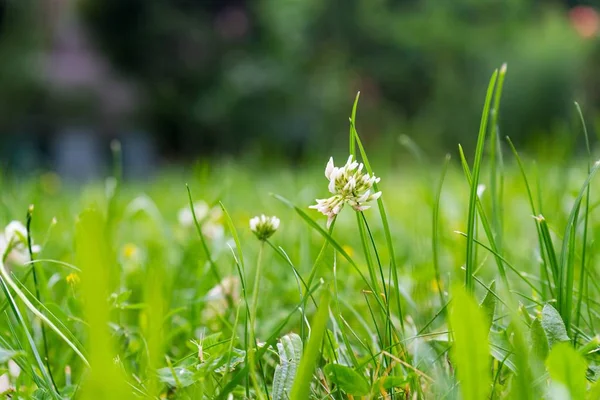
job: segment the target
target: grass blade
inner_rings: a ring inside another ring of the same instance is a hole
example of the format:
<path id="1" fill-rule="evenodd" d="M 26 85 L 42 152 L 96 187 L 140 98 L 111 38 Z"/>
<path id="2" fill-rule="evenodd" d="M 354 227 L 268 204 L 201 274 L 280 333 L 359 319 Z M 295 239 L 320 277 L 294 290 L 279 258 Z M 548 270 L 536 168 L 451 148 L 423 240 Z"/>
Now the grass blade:
<path id="1" fill-rule="evenodd" d="M 292 388 L 290 395 L 290 400 L 304 400 L 310 398 L 310 386 L 313 379 L 313 373 L 320 354 L 320 350 L 327 324 L 329 312 L 330 292 L 326 289 L 322 295 L 319 303 L 319 307 L 311 325 L 312 327 L 311 335 L 303 357 L 298 368 L 297 377 Z"/>
<path id="2" fill-rule="evenodd" d="M 453 301 L 450 307 L 450 323 L 453 333 L 454 341 L 451 352 L 452 359 L 456 368 L 463 400 L 479 400 L 487 398 L 491 388 L 490 364 L 488 334 L 484 313 L 472 296 L 461 287 L 456 286 L 453 291 Z"/>
<path id="3" fill-rule="evenodd" d="M 469 202 L 469 208 L 467 228 L 467 238 L 466 261 L 465 268 L 466 266 L 465 284 L 467 291 L 472 292 L 474 288 L 473 274 L 476 266 L 475 251 L 475 229 L 477 195 L 477 187 L 479 183 L 479 178 L 485 140 L 487 131 L 488 117 L 492 98 L 498 74 L 498 70 L 495 70 L 490 80 L 484 105 L 476 148 L 472 174 Z"/>

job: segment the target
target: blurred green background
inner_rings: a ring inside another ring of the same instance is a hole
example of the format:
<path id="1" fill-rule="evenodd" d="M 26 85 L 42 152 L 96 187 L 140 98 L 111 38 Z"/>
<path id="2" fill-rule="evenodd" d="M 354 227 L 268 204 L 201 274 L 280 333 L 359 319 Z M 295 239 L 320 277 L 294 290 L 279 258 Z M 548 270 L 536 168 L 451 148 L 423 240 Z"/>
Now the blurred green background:
<path id="1" fill-rule="evenodd" d="M 98 153 L 80 158 L 93 164 L 84 175 L 98 173 L 108 158 L 108 142 L 119 137 L 131 150 L 125 154 L 144 176 L 150 165 L 185 162 L 200 156 L 248 156 L 256 159 L 299 162 L 346 146 L 348 118 L 356 92 L 362 91 L 358 120 L 360 135 L 383 155 L 399 152 L 398 136 L 407 134 L 430 155 L 455 150 L 458 142 L 471 149 L 476 135 L 485 89 L 492 70 L 507 61 L 509 70 L 501 110 L 501 135 L 510 135 L 521 149 L 542 153 L 555 150 L 572 156 L 577 148 L 573 101 L 580 102 L 593 132 L 599 104 L 600 22 L 598 2 L 495 0 L 326 0 L 3 0 L 0 7 L 0 135 L 2 165 L 19 169 L 46 168 L 69 172 L 82 161 L 61 162 L 75 153 Z"/>

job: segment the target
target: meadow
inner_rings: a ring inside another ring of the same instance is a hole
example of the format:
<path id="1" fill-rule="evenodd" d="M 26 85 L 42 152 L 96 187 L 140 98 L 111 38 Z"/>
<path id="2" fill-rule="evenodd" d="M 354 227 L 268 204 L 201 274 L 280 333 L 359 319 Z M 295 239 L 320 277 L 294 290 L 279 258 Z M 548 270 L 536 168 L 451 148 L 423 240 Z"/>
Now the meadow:
<path id="1" fill-rule="evenodd" d="M 588 145 L 579 161 L 537 160 L 520 153 L 496 126 L 505 68 L 495 71 L 486 95 L 475 154 L 456 153 L 436 161 L 409 143 L 409 159 L 389 166 L 361 143 L 355 103 L 349 122 L 348 151 L 305 168 L 266 169 L 238 162 L 200 163 L 189 170 L 165 173 L 149 184 L 123 182 L 119 146 L 113 145 L 114 165 L 106 181 L 81 187 L 71 186 L 50 172 L 25 181 L 3 174 L 0 215 L 6 226 L 2 239 L 0 350 L 0 384 L 6 397 L 18 399 L 127 399 L 131 398 L 216 399 L 562 399 L 600 399 L 597 327 L 600 323 L 596 240 L 600 235 L 596 216 L 600 198 L 594 188 L 597 169 L 583 119 L 576 133 Z M 319 211 L 309 207 L 327 197 Z M 274 219 L 250 220 L 263 214 Z"/>

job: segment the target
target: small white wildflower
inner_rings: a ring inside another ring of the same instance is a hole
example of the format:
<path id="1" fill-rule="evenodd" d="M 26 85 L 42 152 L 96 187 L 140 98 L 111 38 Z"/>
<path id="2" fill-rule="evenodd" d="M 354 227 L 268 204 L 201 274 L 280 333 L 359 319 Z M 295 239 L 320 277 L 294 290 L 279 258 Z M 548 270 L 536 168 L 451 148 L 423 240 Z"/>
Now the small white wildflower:
<path id="1" fill-rule="evenodd" d="M 9 360 L 8 363 L 8 367 L 9 373 L 12 377 L 16 377 L 15 378 L 19 376 L 21 372 L 21 368 L 12 360 Z"/>
<path id="2" fill-rule="evenodd" d="M 6 226 L 5 231 L 5 237 L 8 241 L 12 241 L 14 244 L 21 243 L 26 243 L 27 239 L 27 230 L 25 226 L 19 221 L 12 221 Z"/>
<path id="3" fill-rule="evenodd" d="M 268 217 L 264 215 L 254 217 L 250 221 L 250 228 L 254 233 L 260 240 L 264 241 L 271 237 L 279 227 L 280 223 L 280 219 L 274 216 Z"/>
<path id="4" fill-rule="evenodd" d="M 486 185 L 484 184 L 478 184 L 477 189 L 477 195 L 480 199 L 481 198 L 486 189 Z"/>
<path id="5" fill-rule="evenodd" d="M 220 221 L 222 217 L 222 211 L 220 207 L 215 207 L 211 208 L 203 201 L 194 202 L 194 212 L 199 223 L 202 223 L 202 231 L 203 235 L 212 240 L 220 238 L 224 236 L 225 232 L 224 228 Z M 185 228 L 191 228 L 194 224 L 193 214 L 189 206 L 188 206 L 181 209 L 178 214 L 178 220 L 180 225 Z"/>
<path id="6" fill-rule="evenodd" d="M 209 291 L 205 296 L 206 306 L 202 312 L 202 321 L 216 321 L 218 316 L 223 316 L 230 307 L 238 304 L 240 300 L 240 279 L 236 276 L 228 276 L 212 288 Z"/>
<path id="7" fill-rule="evenodd" d="M 27 229 L 20 221 L 11 221 L 6 227 L 3 234 L 0 233 L 0 252 L 2 257 L 6 255 L 6 261 L 12 264 L 23 265 L 29 261 L 29 256 L 27 240 Z M 35 254 L 41 252 L 41 246 L 32 244 L 32 252 Z M 4 254 L 8 251 L 8 254 Z"/>
<path id="8" fill-rule="evenodd" d="M 325 176 L 329 181 L 328 189 L 333 196 L 326 199 L 317 199 L 317 204 L 309 207 L 317 210 L 328 217 L 327 226 L 328 228 L 336 217 L 340 212 L 346 202 L 356 211 L 363 211 L 371 207 L 365 203 L 376 200 L 381 196 L 381 192 L 373 192 L 373 185 L 380 182 L 380 178 L 362 171 L 364 167 L 362 163 L 358 163 L 351 154 L 343 167 L 335 167 L 332 156 L 329 160 L 325 169 Z"/>
<path id="9" fill-rule="evenodd" d="M 193 226 L 194 222 L 192 210 L 188 206 L 181 209 L 178 214 L 178 220 L 180 224 L 185 227 L 189 227 Z M 202 220 L 208 215 L 209 209 L 208 205 L 204 201 L 194 202 L 194 212 L 198 221 Z"/>

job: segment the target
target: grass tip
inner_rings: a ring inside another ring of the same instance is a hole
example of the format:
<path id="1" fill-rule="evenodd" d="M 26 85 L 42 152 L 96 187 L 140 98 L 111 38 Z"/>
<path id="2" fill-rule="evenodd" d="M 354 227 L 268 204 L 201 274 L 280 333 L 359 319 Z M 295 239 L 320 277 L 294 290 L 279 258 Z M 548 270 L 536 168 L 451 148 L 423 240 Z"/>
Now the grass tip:
<path id="1" fill-rule="evenodd" d="M 504 75 L 505 73 L 506 75 L 507 67 L 507 63 L 505 63 L 507 62 L 503 63 L 500 69 L 499 73 Z"/>

